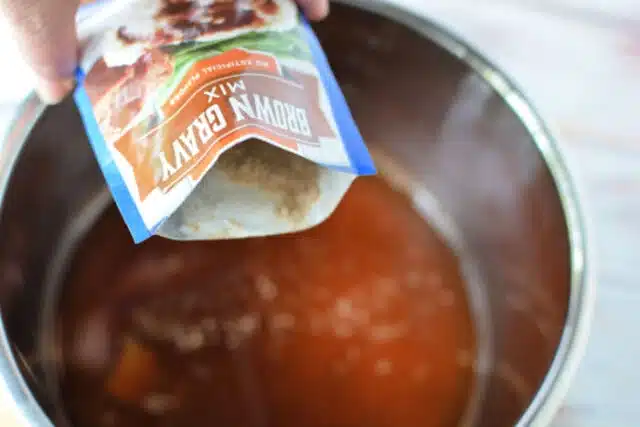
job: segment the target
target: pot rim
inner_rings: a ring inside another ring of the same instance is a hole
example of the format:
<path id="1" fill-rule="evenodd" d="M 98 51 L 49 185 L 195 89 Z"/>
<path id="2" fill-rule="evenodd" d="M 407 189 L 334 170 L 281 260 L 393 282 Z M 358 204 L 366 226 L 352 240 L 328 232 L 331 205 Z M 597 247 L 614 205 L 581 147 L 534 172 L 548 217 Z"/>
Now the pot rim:
<path id="1" fill-rule="evenodd" d="M 18 366 L 5 328 L 4 321 L 0 317 L 0 389 L 0 399 L 13 399 L 13 405 L 5 405 L 5 412 L 10 414 L 10 419 L 20 420 L 23 426 L 53 427 L 54 425 L 37 401 L 27 384 Z M 46 107 L 40 100 L 35 93 L 30 93 L 18 107 L 8 128 L 0 142 L 0 214 L 1 214 L 7 188 L 14 169 L 25 142 Z M 2 313 L 2 307 L 0 307 L 0 316 Z"/>
<path id="2" fill-rule="evenodd" d="M 585 350 L 589 334 L 595 301 L 595 286 L 591 252 L 593 248 L 589 245 L 587 220 L 581 209 L 583 198 L 576 187 L 558 143 L 522 90 L 495 65 L 463 39 L 433 20 L 428 18 L 419 10 L 397 4 L 391 0 L 335 0 L 336 2 L 374 13 L 402 24 L 435 43 L 466 64 L 488 83 L 502 98 L 524 125 L 549 169 L 559 196 L 567 225 L 570 251 L 571 271 L 569 303 L 565 325 L 559 345 L 550 368 L 530 405 L 518 421 L 517 427 L 549 425 L 567 394 Z M 33 396 L 18 367 L 3 323 L 0 318 L 0 389 L 3 384 L 5 390 L 14 401 L 14 407 L 6 409 L 30 426 L 54 426 Z M 25 142 L 46 107 L 35 94 L 31 92 L 17 109 L 12 121 L 0 142 L 0 211 L 13 169 Z"/>

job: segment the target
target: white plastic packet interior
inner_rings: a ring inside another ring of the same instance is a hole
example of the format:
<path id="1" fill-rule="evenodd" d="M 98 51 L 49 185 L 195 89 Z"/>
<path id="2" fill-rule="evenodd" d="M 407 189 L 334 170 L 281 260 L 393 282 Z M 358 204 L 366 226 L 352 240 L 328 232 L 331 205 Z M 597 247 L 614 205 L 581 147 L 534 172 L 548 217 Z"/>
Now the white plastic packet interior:
<path id="1" fill-rule="evenodd" d="M 354 175 L 331 170 L 261 141 L 254 140 L 245 142 L 224 154 L 220 158 L 178 210 L 160 227 L 156 234 L 172 239 L 191 240 L 234 238 L 280 234 L 298 231 L 315 226 L 325 220 L 335 209 L 353 181 Z"/>

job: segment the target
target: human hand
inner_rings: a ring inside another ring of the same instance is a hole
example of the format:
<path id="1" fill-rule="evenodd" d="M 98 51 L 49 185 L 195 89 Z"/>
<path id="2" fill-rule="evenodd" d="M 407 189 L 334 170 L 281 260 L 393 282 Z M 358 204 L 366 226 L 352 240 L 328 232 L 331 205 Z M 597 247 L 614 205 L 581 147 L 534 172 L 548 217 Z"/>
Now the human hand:
<path id="1" fill-rule="evenodd" d="M 78 62 L 79 49 L 76 35 L 75 14 L 79 5 L 79 0 L 0 0 L 0 10 L 5 16 L 10 26 L 11 31 L 27 63 L 36 74 L 37 82 L 36 90 L 44 102 L 51 104 L 59 103 L 74 87 L 74 71 Z M 328 13 L 329 0 L 296 0 L 311 20 L 322 20 Z"/>

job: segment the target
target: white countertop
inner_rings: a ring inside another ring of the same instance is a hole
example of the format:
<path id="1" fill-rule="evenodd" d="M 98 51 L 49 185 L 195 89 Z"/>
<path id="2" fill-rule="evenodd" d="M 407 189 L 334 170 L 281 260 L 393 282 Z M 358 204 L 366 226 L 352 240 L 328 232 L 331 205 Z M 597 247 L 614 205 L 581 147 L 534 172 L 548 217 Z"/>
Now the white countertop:
<path id="1" fill-rule="evenodd" d="M 534 103 L 560 143 L 583 198 L 586 213 L 593 228 L 591 236 L 595 249 L 596 282 L 598 286 L 594 321 L 586 354 L 565 403 L 555 419 L 554 427 L 640 427 L 640 370 L 634 365 L 640 358 L 640 344 L 631 331 L 640 323 L 640 279 L 634 268 L 640 265 L 640 251 L 636 246 L 640 240 L 640 0 L 395 0 L 417 9 L 450 28 L 477 48 L 515 80 Z M 0 77 L 0 134 L 2 134 L 16 106 L 30 87 L 30 74 L 23 66 L 10 63 L 9 59 L 18 55 L 0 21 L 0 45 L 4 54 Z M 0 387 L 0 424 L 9 427 L 15 425 L 5 417 Z"/>

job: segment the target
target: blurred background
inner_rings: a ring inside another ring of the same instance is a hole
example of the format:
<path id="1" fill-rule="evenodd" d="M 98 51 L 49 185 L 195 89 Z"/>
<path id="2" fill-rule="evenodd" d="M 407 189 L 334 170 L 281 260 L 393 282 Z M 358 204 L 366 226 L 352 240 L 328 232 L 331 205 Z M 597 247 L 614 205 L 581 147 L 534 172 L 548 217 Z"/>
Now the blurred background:
<path id="1" fill-rule="evenodd" d="M 640 0 L 388 0 L 415 10 L 438 22 L 466 40 L 517 82 L 536 107 L 559 142 L 583 199 L 586 216 L 591 226 L 598 293 L 593 326 L 586 354 L 568 398 L 554 422 L 557 427 L 640 426 L 640 372 L 634 364 L 640 356 L 640 345 L 633 330 L 640 324 L 640 278 L 635 269 L 640 263 L 640 153 Z M 0 131 L 4 132 L 19 103 L 30 90 L 32 79 L 6 32 L 6 27 L 0 17 L 0 49 L 3 53 L 0 75 Z"/>

